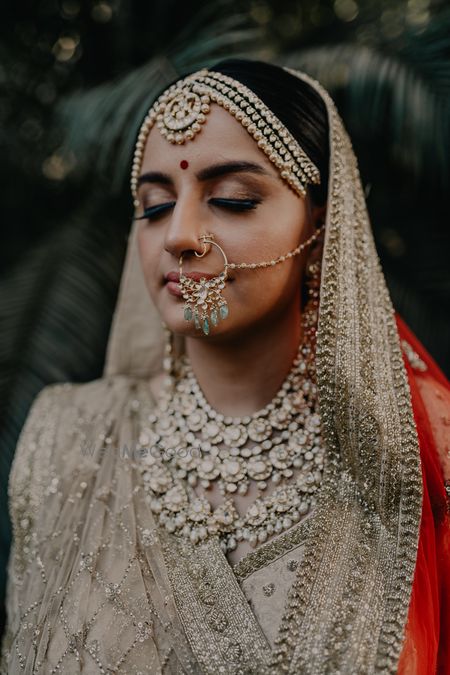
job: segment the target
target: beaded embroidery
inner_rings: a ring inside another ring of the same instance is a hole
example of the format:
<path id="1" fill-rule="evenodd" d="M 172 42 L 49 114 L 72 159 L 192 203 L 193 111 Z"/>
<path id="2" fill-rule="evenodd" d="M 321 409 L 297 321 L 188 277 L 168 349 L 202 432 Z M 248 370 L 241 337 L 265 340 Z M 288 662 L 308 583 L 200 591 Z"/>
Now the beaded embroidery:
<path id="1" fill-rule="evenodd" d="M 407 340 L 403 339 L 401 342 L 401 344 L 403 351 L 411 366 L 415 369 L 419 371 L 424 372 L 427 370 L 427 366 L 423 360 L 419 356 L 412 347 Z"/>

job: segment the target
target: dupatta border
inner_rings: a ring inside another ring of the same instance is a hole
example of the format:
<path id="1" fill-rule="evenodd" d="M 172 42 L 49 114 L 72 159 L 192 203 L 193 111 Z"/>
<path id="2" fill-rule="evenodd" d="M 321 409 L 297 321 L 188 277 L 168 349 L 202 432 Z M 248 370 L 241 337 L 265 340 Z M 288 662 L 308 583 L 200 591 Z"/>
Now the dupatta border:
<path id="1" fill-rule="evenodd" d="M 349 139 L 332 100 L 319 83 L 303 73 L 289 72 L 306 81 L 320 93 L 327 107 L 330 132 L 330 176 L 321 287 L 317 351 L 317 375 L 322 423 L 328 454 L 324 478 L 303 559 L 291 589 L 271 665 L 280 672 L 317 674 L 334 672 L 395 673 L 402 646 L 416 560 L 422 501 L 422 484 L 419 449 L 406 373 L 402 357 L 394 312 L 373 241 L 356 159 Z"/>

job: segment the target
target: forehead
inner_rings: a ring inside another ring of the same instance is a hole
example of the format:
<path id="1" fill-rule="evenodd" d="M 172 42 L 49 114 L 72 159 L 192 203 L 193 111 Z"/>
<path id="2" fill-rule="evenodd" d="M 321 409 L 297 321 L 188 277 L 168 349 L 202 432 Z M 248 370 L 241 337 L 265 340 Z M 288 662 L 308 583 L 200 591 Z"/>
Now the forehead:
<path id="1" fill-rule="evenodd" d="M 206 116 L 206 121 L 202 126 L 202 130 L 191 140 L 187 140 L 183 145 L 172 144 L 163 137 L 155 125 L 151 130 L 145 146 L 142 168 L 146 170 L 150 167 L 157 166 L 159 170 L 164 166 L 169 166 L 184 159 L 191 161 L 199 160 L 208 162 L 222 160 L 250 159 L 265 165 L 269 169 L 274 169 L 266 156 L 260 149 L 255 141 L 241 124 L 232 115 L 217 104 L 212 104 L 210 112 Z"/>

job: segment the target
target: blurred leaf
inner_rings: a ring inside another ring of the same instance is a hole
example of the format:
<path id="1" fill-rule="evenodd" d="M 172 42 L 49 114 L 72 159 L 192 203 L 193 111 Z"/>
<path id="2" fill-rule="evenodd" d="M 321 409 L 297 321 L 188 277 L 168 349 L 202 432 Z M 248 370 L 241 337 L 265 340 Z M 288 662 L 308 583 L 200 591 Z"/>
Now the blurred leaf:
<path id="1" fill-rule="evenodd" d="M 446 10 L 433 16 L 424 30 L 404 32 L 397 40 L 386 43 L 381 35 L 378 44 L 369 46 L 357 44 L 327 45 L 285 54 L 278 59 L 282 64 L 305 71 L 317 79 L 329 90 L 335 101 L 353 142 L 364 185 L 369 188 L 367 203 L 380 256 L 395 306 L 445 371 L 450 373 L 450 256 L 449 207 L 447 194 L 450 171 L 450 11 Z"/>
<path id="2" fill-rule="evenodd" d="M 374 141 L 383 143 L 390 158 L 419 179 L 444 189 L 448 186 L 450 171 L 450 11 L 444 11 L 432 18 L 425 30 L 403 34 L 398 40 L 386 43 L 381 36 L 378 46 L 369 46 L 356 44 L 326 45 L 290 53 L 281 58 L 282 64 L 305 70 L 318 79 L 341 102 L 341 111 L 353 135 L 364 137 L 366 143 Z"/>
<path id="3" fill-rule="evenodd" d="M 47 384 L 60 381 L 84 381 L 94 379 L 102 374 L 106 343 L 116 299 L 126 242 L 129 214 L 124 218 L 124 209 L 113 203 L 109 209 L 105 208 L 106 198 L 101 206 L 83 205 L 78 217 L 72 213 L 69 222 L 61 222 L 59 231 L 53 233 L 32 250 L 11 270 L 0 286 L 0 312 L 2 327 L 0 335 L 0 406 L 1 412 L 0 459 L 0 565 L 2 598 L 4 592 L 5 572 L 11 534 L 10 530 L 7 497 L 7 486 L 10 466 L 19 434 L 35 396 Z"/>
<path id="4" fill-rule="evenodd" d="M 166 55 L 159 55 L 126 76 L 115 81 L 86 92 L 75 93 L 61 103 L 57 112 L 58 122 L 65 130 L 63 150 L 67 153 L 74 152 L 78 162 L 78 170 L 85 173 L 87 166 L 102 174 L 107 173 L 112 179 L 111 189 L 119 192 L 130 172 L 131 156 L 139 128 L 152 102 L 163 88 L 186 72 L 204 67 L 212 63 L 223 54 L 232 52 L 237 56 L 254 52 L 261 36 L 260 32 L 249 25 L 248 18 L 236 14 L 211 23 L 211 8 L 200 17 L 194 17 L 193 21 L 168 49 Z M 222 3 L 225 7 L 231 3 Z"/>
<path id="5" fill-rule="evenodd" d="M 178 37 L 171 36 L 166 56 L 158 56 L 126 76 L 86 92 L 71 95 L 58 105 L 51 129 L 51 145 L 56 137 L 53 126 L 63 131 L 64 147 L 53 148 L 47 164 L 60 188 L 54 195 L 51 229 L 40 223 L 45 234 L 26 248 L 19 260 L 4 271 L 0 291 L 0 316 L 3 324 L 0 339 L 0 399 L 2 414 L 0 421 L 0 541 L 0 602 L 4 592 L 6 563 L 11 535 L 7 505 L 7 485 L 10 465 L 19 434 L 34 398 L 46 384 L 61 381 L 82 382 L 101 377 L 109 331 L 116 300 L 132 213 L 131 198 L 124 182 L 130 171 L 131 154 L 138 128 L 151 102 L 166 84 L 188 68 L 197 68 L 231 50 L 238 54 L 243 47 L 255 47 L 258 34 L 242 16 L 230 13 L 233 3 L 220 2 L 222 12 L 229 12 L 229 18 L 211 20 L 214 10 L 213 6 L 193 17 Z M 17 208 L 17 195 L 14 202 L 14 215 L 20 226 L 31 216 L 39 221 L 37 206 L 22 199 Z M 43 181 L 39 164 L 33 167 L 38 185 Z M 65 165 L 74 167 L 65 177 Z M 5 129 L 4 142 L 8 143 L 8 134 Z"/>

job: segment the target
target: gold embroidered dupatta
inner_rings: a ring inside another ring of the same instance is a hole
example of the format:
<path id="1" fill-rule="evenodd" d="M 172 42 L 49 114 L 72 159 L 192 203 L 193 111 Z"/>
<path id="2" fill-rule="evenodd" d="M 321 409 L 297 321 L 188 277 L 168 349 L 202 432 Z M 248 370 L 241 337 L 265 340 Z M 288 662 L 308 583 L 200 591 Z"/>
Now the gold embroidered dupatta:
<path id="1" fill-rule="evenodd" d="M 415 565 L 421 509 L 422 491 L 419 451 L 407 381 L 392 306 L 374 244 L 355 155 L 341 119 L 331 98 L 319 83 L 299 71 L 289 71 L 310 83 L 322 96 L 328 112 L 330 135 L 330 166 L 317 347 L 317 373 L 323 430 L 328 452 L 327 464 L 316 512 L 309 531 L 305 555 L 291 588 L 276 647 L 267 664 L 268 672 L 307 673 L 395 673 L 401 651 Z M 120 293 L 109 342 L 105 375 L 124 374 L 146 378 L 162 369 L 163 335 L 160 318 L 146 291 L 137 254 L 135 220 L 130 239 Z"/>

